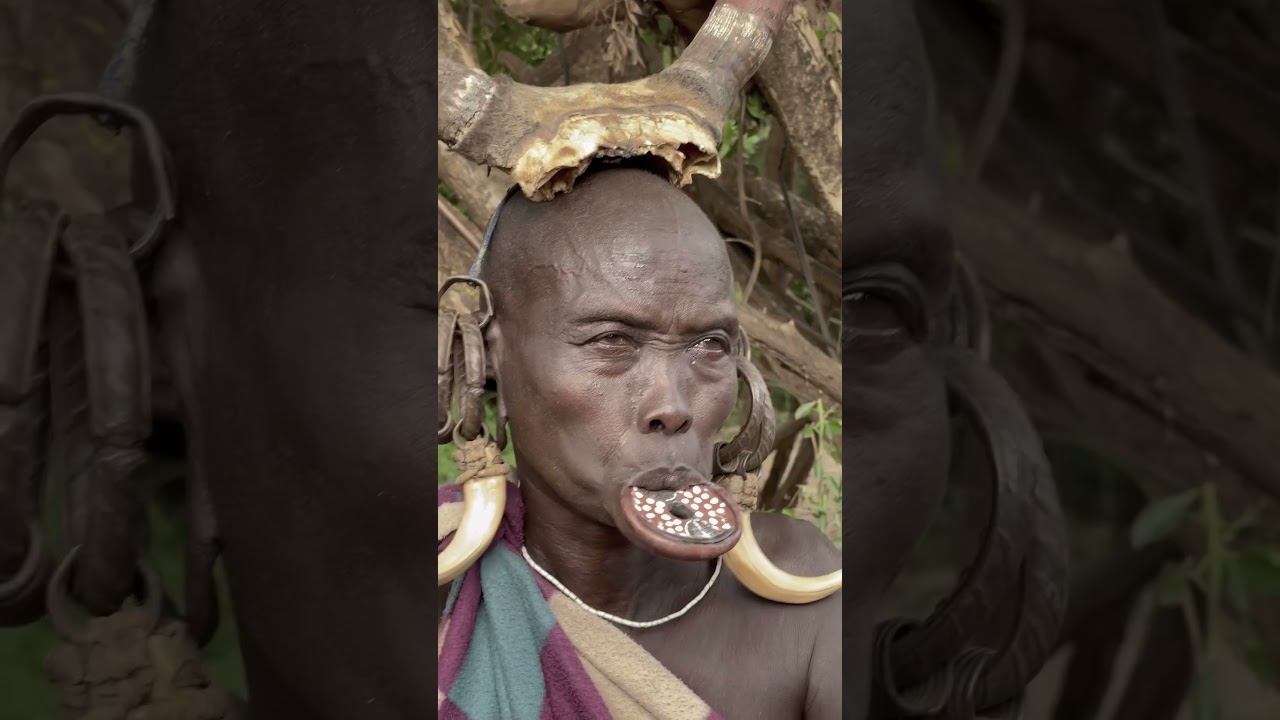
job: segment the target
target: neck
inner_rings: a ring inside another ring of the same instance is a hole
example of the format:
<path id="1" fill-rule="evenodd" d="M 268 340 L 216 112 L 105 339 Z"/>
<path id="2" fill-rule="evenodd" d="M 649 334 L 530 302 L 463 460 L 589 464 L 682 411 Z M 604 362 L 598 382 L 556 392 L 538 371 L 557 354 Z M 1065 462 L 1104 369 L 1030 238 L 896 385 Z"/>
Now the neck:
<path id="1" fill-rule="evenodd" d="M 681 608 L 691 600 L 710 579 L 715 563 L 678 561 L 653 555 L 632 544 L 617 528 L 586 517 L 573 510 L 540 480 L 521 475 L 521 490 L 525 507 L 525 545 L 534 560 L 591 608 L 628 619 L 643 621 L 657 619 Z"/>

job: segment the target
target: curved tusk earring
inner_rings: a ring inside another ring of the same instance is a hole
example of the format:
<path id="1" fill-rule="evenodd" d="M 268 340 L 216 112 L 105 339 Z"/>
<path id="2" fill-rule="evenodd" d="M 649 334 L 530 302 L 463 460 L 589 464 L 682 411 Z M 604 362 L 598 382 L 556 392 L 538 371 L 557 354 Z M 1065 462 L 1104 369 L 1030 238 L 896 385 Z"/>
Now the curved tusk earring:
<path id="1" fill-rule="evenodd" d="M 448 584 L 469 569 L 487 549 L 495 536 L 505 508 L 507 478 L 512 468 L 503 461 L 501 452 L 485 430 L 481 435 L 465 443 L 459 438 L 454 441 L 457 446 L 453 458 L 462 471 L 457 482 L 463 487 L 464 507 L 457 531 L 449 545 L 438 554 L 438 587 Z"/>
<path id="2" fill-rule="evenodd" d="M 465 573 L 489 547 L 499 528 L 506 505 L 507 479 L 513 469 L 504 462 L 499 445 L 490 436 L 484 421 L 483 391 L 486 360 L 483 329 L 491 317 L 492 302 L 488 302 L 486 312 L 464 314 L 442 313 L 440 332 L 443 346 L 453 345 L 450 352 L 441 352 L 438 368 L 439 396 L 445 401 L 457 399 L 457 421 L 447 407 L 441 409 L 442 425 L 438 426 L 438 441 L 442 443 L 451 438 L 455 447 L 453 458 L 460 471 L 457 483 L 462 487 L 464 506 L 458 528 L 448 546 L 438 553 L 438 585 L 445 585 Z M 479 279 L 456 276 L 446 280 L 440 290 L 441 297 L 451 284 L 462 282 L 478 286 L 486 300 L 490 300 L 487 286 Z"/>
<path id="3" fill-rule="evenodd" d="M 738 543 L 723 557 L 726 565 L 742 585 L 758 596 L 776 602 L 792 604 L 812 603 L 832 595 L 842 588 L 842 569 L 817 577 L 796 576 L 781 570 L 768 559 L 756 539 L 751 524 L 751 515 L 759 503 L 760 482 L 756 473 L 772 448 L 776 430 L 775 418 L 767 385 L 743 349 L 737 359 L 739 375 L 748 383 L 749 406 L 739 434 L 730 441 L 716 447 L 716 482 L 730 491 L 741 509 L 741 534 Z"/>

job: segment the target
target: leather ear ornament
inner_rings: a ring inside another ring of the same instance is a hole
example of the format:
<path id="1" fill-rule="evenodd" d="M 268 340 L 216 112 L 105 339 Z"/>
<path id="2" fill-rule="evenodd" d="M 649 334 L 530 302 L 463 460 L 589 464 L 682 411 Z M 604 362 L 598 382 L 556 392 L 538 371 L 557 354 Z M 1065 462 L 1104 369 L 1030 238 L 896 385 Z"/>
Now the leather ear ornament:
<path id="1" fill-rule="evenodd" d="M 453 440 L 456 432 L 468 440 L 478 437 L 484 424 L 483 400 L 487 357 L 483 332 L 492 318 L 492 296 L 486 283 L 478 278 L 466 276 L 452 276 L 443 280 L 438 295 L 439 312 L 438 317 L 437 395 L 438 413 L 437 438 L 439 444 L 446 444 Z M 479 312 L 467 313 L 447 308 L 443 300 L 447 291 L 456 284 L 470 285 L 479 290 L 485 305 Z"/>
<path id="2" fill-rule="evenodd" d="M 505 509 L 507 478 L 512 468 L 503 461 L 500 447 L 490 436 L 484 421 L 484 389 L 487 359 L 483 331 L 492 317 L 492 300 L 487 285 L 480 279 L 464 276 L 446 278 L 440 289 L 439 298 L 455 283 L 471 284 L 481 291 L 487 306 L 478 313 L 461 313 L 448 309 L 440 310 L 438 325 L 438 444 L 452 442 L 456 447 L 453 458 L 460 471 L 457 481 L 463 488 L 464 507 L 458 528 L 449 544 L 438 555 L 438 585 L 445 585 L 461 575 L 483 554 L 493 540 Z"/>
<path id="3" fill-rule="evenodd" d="M 744 353 L 735 357 L 738 376 L 747 382 L 747 401 L 744 407 L 744 415 L 739 432 L 730 441 L 717 444 L 714 457 L 716 481 L 728 487 L 738 500 L 738 505 L 752 511 L 758 506 L 759 482 L 756 474 L 773 448 L 776 425 L 769 388 L 759 371 Z"/>
<path id="4" fill-rule="evenodd" d="M 989 311 L 978 275 L 972 265 L 957 251 L 953 257 L 952 290 L 951 299 L 939 322 L 935 323 L 934 341 L 940 344 L 964 348 L 978 355 L 984 361 L 989 359 L 991 339 Z"/>
<path id="5" fill-rule="evenodd" d="M 715 481 L 729 490 L 740 508 L 742 531 L 738 543 L 723 556 L 725 564 L 743 586 L 758 596 L 776 602 L 792 604 L 812 603 L 832 595 L 842 587 L 842 569 L 817 577 L 802 577 L 785 572 L 771 562 L 757 541 L 752 526 L 752 514 L 759 504 L 760 481 L 756 474 L 773 448 L 776 430 L 775 417 L 768 385 L 750 359 L 744 337 L 736 355 L 737 373 L 747 383 L 747 405 L 739 433 L 727 443 L 718 444 L 715 450 Z"/>

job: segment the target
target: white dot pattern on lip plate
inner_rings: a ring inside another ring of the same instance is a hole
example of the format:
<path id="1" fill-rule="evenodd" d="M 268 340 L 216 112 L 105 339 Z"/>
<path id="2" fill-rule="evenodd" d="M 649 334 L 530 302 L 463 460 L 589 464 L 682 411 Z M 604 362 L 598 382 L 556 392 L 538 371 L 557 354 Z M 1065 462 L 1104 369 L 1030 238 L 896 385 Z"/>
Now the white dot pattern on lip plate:
<path id="1" fill-rule="evenodd" d="M 681 539 L 712 540 L 728 535 L 733 530 L 733 516 L 728 512 L 725 501 L 700 486 L 678 491 L 647 491 L 631 488 L 633 506 L 644 523 L 664 533 Z"/>

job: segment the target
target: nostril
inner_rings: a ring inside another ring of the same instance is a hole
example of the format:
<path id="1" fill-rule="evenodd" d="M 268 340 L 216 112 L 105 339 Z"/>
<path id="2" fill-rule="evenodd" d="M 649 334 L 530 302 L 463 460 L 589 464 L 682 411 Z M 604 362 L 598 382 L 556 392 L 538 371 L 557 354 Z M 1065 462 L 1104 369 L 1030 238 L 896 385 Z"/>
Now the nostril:
<path id="1" fill-rule="evenodd" d="M 652 432 L 661 432 L 664 428 L 663 422 L 659 419 L 654 418 L 649 423 L 649 430 Z"/>

